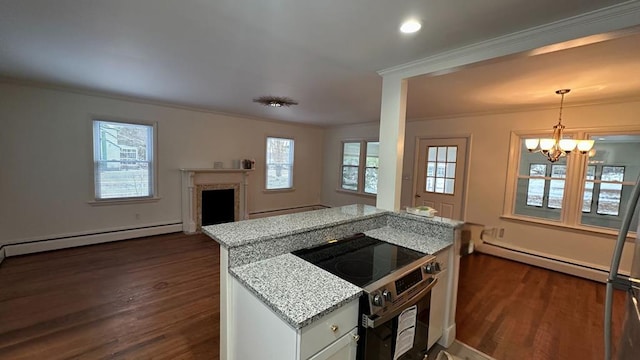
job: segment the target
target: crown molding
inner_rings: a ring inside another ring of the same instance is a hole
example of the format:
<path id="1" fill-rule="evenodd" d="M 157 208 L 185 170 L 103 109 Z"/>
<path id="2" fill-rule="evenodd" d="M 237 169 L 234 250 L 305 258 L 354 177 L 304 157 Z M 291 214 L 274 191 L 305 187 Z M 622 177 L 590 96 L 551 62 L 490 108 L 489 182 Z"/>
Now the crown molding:
<path id="1" fill-rule="evenodd" d="M 632 0 L 547 24 L 534 27 L 441 53 L 415 61 L 399 65 L 378 71 L 378 74 L 384 77 L 399 77 L 403 79 L 436 72 L 444 72 L 457 69 L 467 65 L 501 57 L 521 53 L 549 45 L 598 34 L 622 31 L 636 33 L 638 29 L 622 30 L 640 25 L 640 1 Z"/>
<path id="2" fill-rule="evenodd" d="M 528 112 L 552 110 L 558 111 L 559 107 L 556 105 L 548 105 L 529 106 L 525 106 L 508 109 L 500 109 L 483 111 L 465 112 L 451 114 L 411 118 L 407 118 L 406 122 L 412 122 L 442 120 L 475 117 L 481 117 L 498 115 L 524 113 Z M 568 105 L 564 104 L 564 109 L 587 107 L 635 103 L 640 103 L 640 96 L 630 96 L 626 97 L 612 98 L 599 100 L 578 102 Z"/>

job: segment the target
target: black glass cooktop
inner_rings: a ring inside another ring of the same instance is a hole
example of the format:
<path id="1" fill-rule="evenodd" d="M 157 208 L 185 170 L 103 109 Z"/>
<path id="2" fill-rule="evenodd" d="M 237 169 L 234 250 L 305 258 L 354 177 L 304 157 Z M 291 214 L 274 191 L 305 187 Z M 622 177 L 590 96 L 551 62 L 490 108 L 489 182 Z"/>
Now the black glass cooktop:
<path id="1" fill-rule="evenodd" d="M 364 287 L 376 281 L 394 271 L 426 255 L 416 251 L 368 237 L 363 234 L 357 234 L 355 236 L 316 247 L 296 251 L 291 253 L 360 287 Z"/>

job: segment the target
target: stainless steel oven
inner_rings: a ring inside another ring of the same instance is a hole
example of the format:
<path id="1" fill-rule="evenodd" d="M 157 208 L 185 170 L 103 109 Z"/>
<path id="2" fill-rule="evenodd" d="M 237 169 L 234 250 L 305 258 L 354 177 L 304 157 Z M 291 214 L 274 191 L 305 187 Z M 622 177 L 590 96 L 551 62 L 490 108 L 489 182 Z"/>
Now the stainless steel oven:
<path id="1" fill-rule="evenodd" d="M 358 234 L 352 237 L 317 247 L 292 253 L 362 288 L 364 292 L 360 299 L 359 310 L 360 316 L 357 358 L 361 360 L 422 360 L 426 354 L 427 348 L 431 290 L 438 280 L 431 275 L 438 270 L 433 266 L 435 257 L 399 246 L 368 237 L 362 234 Z"/>

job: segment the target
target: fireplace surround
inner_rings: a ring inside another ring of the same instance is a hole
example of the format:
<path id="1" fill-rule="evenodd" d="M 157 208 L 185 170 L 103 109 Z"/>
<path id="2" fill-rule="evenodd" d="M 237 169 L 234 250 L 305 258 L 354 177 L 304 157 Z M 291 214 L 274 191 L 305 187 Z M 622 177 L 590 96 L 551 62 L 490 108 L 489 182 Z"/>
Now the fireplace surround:
<path id="1" fill-rule="evenodd" d="M 247 198 L 248 176 L 252 169 L 186 169 L 181 169 L 182 181 L 182 210 L 183 232 L 188 233 L 200 232 L 202 225 L 202 191 L 213 190 L 234 189 L 234 220 L 237 221 L 248 218 L 247 207 Z"/>

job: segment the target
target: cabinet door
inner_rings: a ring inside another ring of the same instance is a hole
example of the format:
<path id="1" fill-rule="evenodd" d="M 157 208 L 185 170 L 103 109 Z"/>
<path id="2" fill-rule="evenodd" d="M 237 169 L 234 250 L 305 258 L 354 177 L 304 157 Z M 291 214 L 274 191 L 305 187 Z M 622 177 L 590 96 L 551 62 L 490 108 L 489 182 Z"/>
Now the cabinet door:
<path id="1" fill-rule="evenodd" d="M 429 320 L 428 347 L 429 348 L 436 343 L 443 333 L 444 327 L 444 319 L 447 308 L 446 306 L 447 274 L 448 270 L 446 269 L 438 273 L 438 283 L 433 287 L 431 295 L 430 316 Z"/>
<path id="2" fill-rule="evenodd" d="M 356 360 L 357 341 L 358 339 L 357 331 L 357 327 L 356 327 L 331 344 L 308 359 L 309 360 Z"/>

